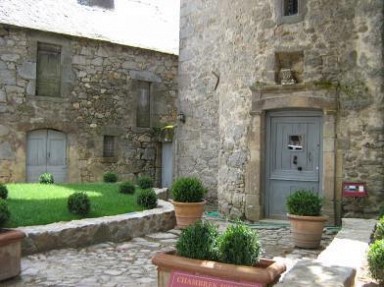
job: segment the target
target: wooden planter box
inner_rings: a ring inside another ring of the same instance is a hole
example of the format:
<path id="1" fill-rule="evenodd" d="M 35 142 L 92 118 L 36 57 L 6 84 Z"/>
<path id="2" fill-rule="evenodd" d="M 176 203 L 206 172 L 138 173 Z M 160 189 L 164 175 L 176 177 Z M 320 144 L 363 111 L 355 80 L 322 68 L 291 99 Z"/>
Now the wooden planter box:
<path id="1" fill-rule="evenodd" d="M 23 232 L 16 230 L 1 230 L 0 233 L 0 281 L 14 277 L 20 274 L 21 268 L 21 242 L 25 235 Z"/>
<path id="2" fill-rule="evenodd" d="M 158 287 L 176 287 L 199 286 L 219 287 L 223 286 L 228 287 L 262 287 L 271 286 L 278 281 L 279 277 L 286 269 L 285 264 L 276 262 L 272 260 L 262 259 L 256 266 L 247 266 L 228 264 L 212 261 L 191 259 L 175 255 L 174 250 L 173 252 L 157 253 L 152 259 L 152 263 L 157 266 L 158 272 Z"/>

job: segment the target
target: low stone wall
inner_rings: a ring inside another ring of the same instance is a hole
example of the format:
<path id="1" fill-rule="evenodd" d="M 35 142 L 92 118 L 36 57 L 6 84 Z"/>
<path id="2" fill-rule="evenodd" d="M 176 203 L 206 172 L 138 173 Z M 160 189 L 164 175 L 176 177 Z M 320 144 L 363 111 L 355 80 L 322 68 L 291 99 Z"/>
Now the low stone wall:
<path id="1" fill-rule="evenodd" d="M 174 211 L 172 204 L 163 200 L 158 200 L 158 207 L 154 209 L 113 216 L 107 216 L 99 218 L 91 218 L 66 222 L 61 222 L 39 226 L 22 227 L 17 229 L 26 233 L 26 237 L 22 243 L 22 255 L 27 255 L 60 248 L 75 248 L 99 243 L 108 241 L 117 242 L 125 241 L 151 233 L 172 229 L 176 225 Z"/>
<path id="2" fill-rule="evenodd" d="M 371 219 L 362 219 L 344 218 L 342 221 L 342 228 L 328 247 L 322 252 L 321 252 L 316 260 L 302 260 L 296 263 L 292 269 L 286 274 L 281 282 L 275 285 L 278 287 L 289 287 L 293 286 L 298 287 L 310 286 L 315 287 L 322 287 L 337 286 L 350 287 L 355 286 L 355 281 L 356 273 L 361 267 L 367 252 L 371 233 L 377 220 Z"/>

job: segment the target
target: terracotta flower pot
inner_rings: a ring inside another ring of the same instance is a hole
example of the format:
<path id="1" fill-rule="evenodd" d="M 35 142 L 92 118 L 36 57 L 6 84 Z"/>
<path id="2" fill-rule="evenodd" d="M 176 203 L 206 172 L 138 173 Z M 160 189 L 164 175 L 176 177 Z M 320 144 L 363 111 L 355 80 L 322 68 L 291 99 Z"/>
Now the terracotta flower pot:
<path id="1" fill-rule="evenodd" d="M 304 216 L 288 214 L 288 218 L 290 221 L 291 226 L 291 230 L 293 237 L 295 246 L 301 248 L 314 249 L 319 248 L 320 244 L 325 223 L 329 218 L 326 216 Z"/>
<path id="2" fill-rule="evenodd" d="M 201 202 L 179 202 L 171 200 L 171 201 L 174 206 L 177 226 L 179 228 L 184 228 L 189 225 L 201 219 L 204 211 L 204 209 L 206 202 L 205 200 Z"/>
<path id="3" fill-rule="evenodd" d="M 166 253 L 157 253 L 152 259 L 152 263 L 158 267 L 158 287 L 187 286 L 234 286 L 261 287 L 268 286 L 273 283 L 277 282 L 280 276 L 286 269 L 285 264 L 266 259 L 262 259 L 259 263 L 254 266 L 247 266 L 222 263 L 214 261 L 192 259 L 175 255 L 174 252 L 168 252 Z"/>
<path id="4" fill-rule="evenodd" d="M 25 235 L 23 232 L 16 230 L 0 230 L 0 281 L 14 277 L 20 274 L 21 268 L 21 242 Z"/>

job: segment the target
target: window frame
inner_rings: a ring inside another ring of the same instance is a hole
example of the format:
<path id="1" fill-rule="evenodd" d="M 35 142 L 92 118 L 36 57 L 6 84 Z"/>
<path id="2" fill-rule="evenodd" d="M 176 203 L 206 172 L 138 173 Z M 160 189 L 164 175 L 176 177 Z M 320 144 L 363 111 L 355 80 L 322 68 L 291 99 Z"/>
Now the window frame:
<path id="1" fill-rule="evenodd" d="M 292 24 L 297 23 L 303 21 L 306 13 L 306 0 L 297 0 L 297 8 L 298 12 L 296 14 L 290 15 L 285 15 L 285 11 L 286 1 L 290 1 L 288 0 L 275 0 L 276 17 L 276 21 L 278 25 L 285 24 Z"/>
<path id="2" fill-rule="evenodd" d="M 63 71 L 62 67 L 63 49 L 62 45 L 58 44 L 49 43 L 41 41 L 37 41 L 36 50 L 36 77 L 35 94 L 36 96 L 56 98 L 60 98 L 62 95 L 62 79 Z M 45 94 L 43 91 L 45 90 L 40 87 L 42 87 L 41 82 L 44 83 L 48 81 L 45 79 L 38 79 L 42 76 L 39 72 L 41 67 L 42 56 L 43 54 L 47 55 L 48 54 L 54 54 L 58 56 L 58 63 L 56 63 L 57 67 L 56 67 L 59 71 L 58 75 L 56 91 L 55 93 Z"/>
<path id="3" fill-rule="evenodd" d="M 103 138 L 103 157 L 108 158 L 112 158 L 116 156 L 116 137 L 111 135 L 104 135 Z"/>
<path id="4" fill-rule="evenodd" d="M 153 105 L 152 86 L 152 82 L 143 80 L 136 80 L 135 87 L 135 91 L 136 110 L 135 108 L 136 114 L 136 128 L 141 129 L 150 129 L 152 126 L 152 113 Z M 144 86 L 144 84 L 147 89 L 148 93 L 148 105 L 149 105 L 147 118 L 148 116 L 148 125 L 141 125 L 139 119 L 139 99 L 142 89 L 143 91 Z"/>

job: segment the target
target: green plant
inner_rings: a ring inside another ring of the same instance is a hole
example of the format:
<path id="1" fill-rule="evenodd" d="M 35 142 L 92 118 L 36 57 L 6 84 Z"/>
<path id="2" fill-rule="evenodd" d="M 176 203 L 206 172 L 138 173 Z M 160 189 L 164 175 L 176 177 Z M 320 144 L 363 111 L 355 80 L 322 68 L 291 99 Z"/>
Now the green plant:
<path id="1" fill-rule="evenodd" d="M 379 214 L 378 218 L 380 219 L 380 218 L 384 217 L 384 205 L 382 206 L 381 206 L 379 210 Z"/>
<path id="2" fill-rule="evenodd" d="M 374 240 L 380 240 L 384 239 L 384 217 L 381 217 L 379 221 L 377 223 L 375 227 L 375 228 L 374 237 L 373 235 Z"/>
<path id="3" fill-rule="evenodd" d="M 157 207 L 157 196 L 155 191 L 153 191 L 155 190 L 151 188 L 149 189 L 140 190 L 137 195 L 137 204 L 147 209 L 152 209 L 156 207 Z"/>
<path id="4" fill-rule="evenodd" d="M 193 177 L 180 177 L 174 181 L 171 187 L 171 191 L 173 196 L 173 200 L 179 202 L 199 202 L 203 201 L 206 190 L 199 178 Z"/>
<path id="5" fill-rule="evenodd" d="M 71 213 L 83 216 L 87 215 L 90 211 L 91 203 L 90 205 L 90 200 L 88 196 L 85 192 L 75 192 L 68 197 L 67 205 L 68 209 Z"/>
<path id="6" fill-rule="evenodd" d="M 297 190 L 288 196 L 286 203 L 287 209 L 289 214 L 307 216 L 318 216 L 321 214 L 321 210 L 323 201 L 318 195 L 308 190 Z"/>
<path id="7" fill-rule="evenodd" d="M 10 217 L 10 212 L 7 203 L 4 199 L 0 198 L 0 227 L 4 226 L 4 224 L 8 221 Z"/>
<path id="8" fill-rule="evenodd" d="M 373 278 L 377 280 L 382 284 L 384 284 L 384 239 L 383 239 L 375 241 L 372 245 L 370 245 L 367 257 L 368 260 L 369 270 Z"/>
<path id="9" fill-rule="evenodd" d="M 104 182 L 109 183 L 113 183 L 117 182 L 118 178 L 116 173 L 109 171 L 104 173 L 103 178 Z"/>
<path id="10" fill-rule="evenodd" d="M 233 225 L 229 226 L 222 235 L 219 236 L 218 241 L 219 260 L 222 262 L 231 264 L 244 265 L 252 266 L 259 261 L 259 258 L 261 249 L 261 245 L 258 234 L 253 230 L 244 224 L 244 223 L 238 222 Z"/>
<path id="11" fill-rule="evenodd" d="M 216 226 L 209 222 L 200 220 L 184 228 L 176 244 L 177 254 L 181 256 L 195 259 L 206 260 L 217 260 L 217 254 L 216 241 L 219 234 Z"/>
<path id="12" fill-rule="evenodd" d="M 8 190 L 6 186 L 2 184 L 0 184 L 0 199 L 5 199 L 3 200 L 7 199 L 8 195 Z"/>
<path id="13" fill-rule="evenodd" d="M 39 183 L 44 184 L 53 184 L 54 182 L 54 178 L 52 174 L 47 172 L 44 173 L 39 176 Z"/>
<path id="14" fill-rule="evenodd" d="M 148 189 L 153 187 L 153 181 L 151 177 L 147 176 L 142 176 L 138 178 L 137 181 L 138 186 L 142 189 Z"/>
<path id="15" fill-rule="evenodd" d="M 135 188 L 134 184 L 128 181 L 121 183 L 119 187 L 119 191 L 120 193 L 129 194 L 134 194 L 135 192 Z"/>

